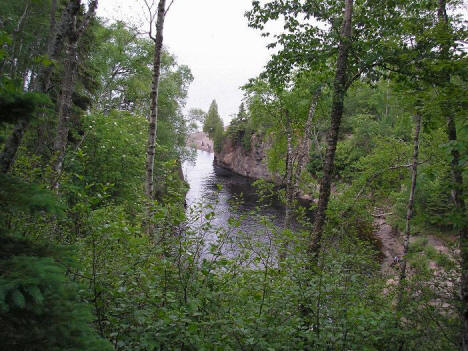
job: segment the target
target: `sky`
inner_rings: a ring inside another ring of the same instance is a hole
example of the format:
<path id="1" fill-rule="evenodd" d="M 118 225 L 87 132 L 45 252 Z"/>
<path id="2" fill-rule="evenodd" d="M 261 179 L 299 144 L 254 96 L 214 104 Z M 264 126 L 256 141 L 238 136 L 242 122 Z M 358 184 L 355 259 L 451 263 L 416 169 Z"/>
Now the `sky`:
<path id="1" fill-rule="evenodd" d="M 263 69 L 271 54 L 266 48 L 267 40 L 262 37 L 260 31 L 249 28 L 244 13 L 251 7 L 251 0 L 175 0 L 166 17 L 164 32 L 164 45 L 170 52 L 176 56 L 179 64 L 184 64 L 190 67 L 194 80 L 190 88 L 186 108 L 187 112 L 190 108 L 200 108 L 207 111 L 212 100 L 217 100 L 219 112 L 226 124 L 237 112 L 242 99 L 242 92 L 239 87 L 247 83 L 248 79 L 256 77 Z M 142 26 L 146 31 L 147 25 L 143 26 L 144 22 L 142 6 L 142 0 L 101 0 L 99 4 L 98 15 L 113 20 L 119 19 Z"/>

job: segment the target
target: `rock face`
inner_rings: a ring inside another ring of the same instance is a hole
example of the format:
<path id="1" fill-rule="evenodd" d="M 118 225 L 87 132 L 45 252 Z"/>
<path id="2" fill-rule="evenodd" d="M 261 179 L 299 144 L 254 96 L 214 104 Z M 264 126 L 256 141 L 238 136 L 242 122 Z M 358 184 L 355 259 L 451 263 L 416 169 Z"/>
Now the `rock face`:
<path id="1" fill-rule="evenodd" d="M 254 134 L 251 138 L 251 148 L 248 152 L 238 143 L 234 143 L 231 139 L 226 138 L 221 152 L 215 152 L 214 162 L 218 166 L 229 170 L 240 175 L 256 179 L 262 179 L 283 187 L 283 179 L 280 174 L 275 173 L 269 170 L 267 166 L 267 152 L 272 146 L 270 141 Z M 305 204 L 317 201 L 312 196 L 302 190 L 298 190 L 297 198 Z"/>
<path id="2" fill-rule="evenodd" d="M 213 153 L 214 150 L 213 145 L 213 141 L 203 132 L 196 132 L 189 135 L 186 142 L 187 146 L 193 147 L 200 150 L 208 152 Z"/>
<path id="3" fill-rule="evenodd" d="M 254 134 L 251 139 L 251 150 L 247 151 L 239 144 L 234 142 L 230 139 L 226 138 L 221 152 L 215 154 L 215 164 L 219 166 L 227 169 L 235 173 L 248 177 L 256 179 L 263 179 L 277 184 L 281 184 L 281 178 L 277 175 L 272 173 L 268 168 L 266 162 L 267 158 L 266 153 L 270 145 Z"/>

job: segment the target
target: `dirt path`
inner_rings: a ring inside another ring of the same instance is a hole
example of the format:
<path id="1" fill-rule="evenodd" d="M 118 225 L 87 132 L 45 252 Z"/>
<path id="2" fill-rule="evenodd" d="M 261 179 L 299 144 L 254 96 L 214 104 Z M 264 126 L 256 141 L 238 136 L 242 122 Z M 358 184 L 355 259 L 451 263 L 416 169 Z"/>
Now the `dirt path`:
<path id="1" fill-rule="evenodd" d="M 382 247 L 382 251 L 384 255 L 384 259 L 382 263 L 382 272 L 391 274 L 396 272 L 396 268 L 392 267 L 393 258 L 396 256 L 402 257 L 403 251 L 403 240 L 404 242 L 403 234 L 393 228 L 386 222 L 386 217 L 389 213 L 385 213 L 383 209 L 376 209 L 374 224 L 376 230 L 374 234 L 381 241 Z M 448 247 L 447 243 L 434 235 L 427 234 L 422 236 L 411 236 L 410 243 L 413 242 L 419 238 L 423 238 L 427 240 L 427 245 L 432 246 L 438 252 L 451 256 L 453 254 Z M 431 261 L 431 268 L 435 268 L 435 263 Z"/>
<path id="2" fill-rule="evenodd" d="M 391 225 L 387 224 L 386 219 L 386 214 L 381 211 L 376 218 L 374 222 L 376 229 L 375 236 L 381 241 L 382 245 L 382 249 L 384 256 L 384 260 L 382 264 L 382 272 L 389 272 L 394 269 L 391 266 L 394 257 L 397 256 L 401 257 L 403 252 L 403 248 L 402 239 L 400 236 L 398 231 L 393 229 Z"/>

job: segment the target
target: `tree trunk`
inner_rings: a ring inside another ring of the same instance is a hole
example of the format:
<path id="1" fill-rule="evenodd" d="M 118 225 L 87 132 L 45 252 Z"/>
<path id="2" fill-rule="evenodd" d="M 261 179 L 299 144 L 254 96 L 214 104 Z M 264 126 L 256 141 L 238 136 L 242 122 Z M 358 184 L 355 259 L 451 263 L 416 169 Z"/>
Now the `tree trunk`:
<path id="1" fill-rule="evenodd" d="M 29 10 L 30 8 L 31 2 L 30 0 L 26 2 L 24 10 L 18 21 L 14 30 L 12 34 L 11 42 L 12 42 L 10 54 L 10 74 L 12 78 L 16 78 L 17 72 L 18 74 L 19 57 L 22 45 L 22 41 L 19 41 L 18 38 L 19 33 L 23 30 L 23 25 L 27 19 Z M 19 45 L 19 50 L 18 48 Z"/>
<path id="2" fill-rule="evenodd" d="M 152 201 L 154 198 L 154 171 L 155 149 L 157 126 L 158 100 L 160 73 L 163 38 L 163 32 L 165 16 L 165 0 L 159 0 L 156 27 L 156 36 L 154 39 L 155 47 L 153 65 L 153 74 L 151 96 L 150 114 L 149 123 L 149 129 L 147 145 L 146 166 L 146 175 L 145 190 L 148 200 Z"/>
<path id="3" fill-rule="evenodd" d="M 146 157 L 146 168 L 145 191 L 148 202 L 147 206 L 146 231 L 149 235 L 153 234 L 154 228 L 152 221 L 153 214 L 152 207 L 152 202 L 155 198 L 154 179 L 154 169 L 156 142 L 158 109 L 159 84 L 160 78 L 161 62 L 163 39 L 163 33 L 165 16 L 166 12 L 165 7 L 165 0 L 160 0 L 158 4 L 156 27 L 156 36 L 152 37 L 150 27 L 150 36 L 153 40 L 155 44 L 155 48 L 153 62 L 153 71 L 151 97 L 149 123 Z"/>
<path id="4" fill-rule="evenodd" d="M 288 109 L 285 112 L 285 121 L 287 137 L 287 146 L 286 169 L 286 193 L 284 225 L 284 229 L 288 231 L 290 224 L 291 220 L 294 197 L 293 164 L 292 134 L 290 118 Z M 282 247 L 280 253 L 280 259 L 282 260 L 286 258 L 286 255 L 289 244 L 289 240 L 286 238 L 283 242 Z"/>
<path id="5" fill-rule="evenodd" d="M 459 236 L 461 260 L 462 271 L 461 284 L 461 305 L 462 327 L 461 336 L 462 334 L 461 347 L 461 351 L 468 351 L 468 230 L 466 222 L 466 210 L 463 191 L 463 178 L 460 166 L 460 155 L 458 150 L 454 147 L 451 151 L 452 160 L 451 161 L 451 170 L 453 181 L 453 200 L 454 200 L 460 223 L 456 223 L 459 227 Z M 453 115 L 450 114 L 447 116 L 448 120 L 448 131 L 449 141 L 453 142 L 457 142 L 457 136 L 456 127 Z"/>
<path id="6" fill-rule="evenodd" d="M 327 138 L 327 149 L 323 171 L 323 176 L 321 182 L 318 206 L 315 216 L 315 221 L 308 250 L 310 255 L 317 257 L 321 248 L 321 242 L 326 215 L 330 194 L 332 177 L 334 169 L 334 162 L 339 132 L 343 111 L 343 106 L 347 80 L 347 67 L 349 51 L 351 47 L 353 0 L 346 0 L 343 24 L 341 31 L 341 38 L 338 50 L 338 54 L 332 104 L 331 116 L 331 126 Z"/>
<path id="7" fill-rule="evenodd" d="M 405 233 L 404 248 L 401 265 L 400 278 L 400 290 L 402 287 L 402 283 L 406 278 L 407 254 L 408 256 L 410 236 L 411 231 L 410 222 L 413 216 L 414 200 L 414 196 L 416 187 L 417 175 L 418 160 L 419 148 L 419 138 L 421 126 L 421 116 L 418 114 L 416 114 L 415 119 L 415 124 L 414 147 L 413 151 L 412 172 L 412 177 L 410 193 L 408 202 L 407 206 L 406 223 Z"/>
<path id="8" fill-rule="evenodd" d="M 285 223 L 285 228 L 288 228 L 290 224 L 290 216 L 293 199 L 293 157 L 292 138 L 291 121 L 290 123 L 289 111 L 286 110 L 285 114 L 286 120 L 287 145 L 286 171 L 286 208 Z"/>
<path id="9" fill-rule="evenodd" d="M 48 46 L 47 47 L 47 57 L 52 61 L 56 60 L 63 47 L 64 42 L 67 33 L 70 29 L 70 23 L 79 11 L 80 1 L 72 0 L 69 1 L 66 8 L 62 14 L 59 26 L 57 27 L 55 19 L 56 4 L 56 0 L 54 0 L 51 9 L 51 21 Z M 39 74 L 39 82 L 38 91 L 45 93 L 47 93 L 50 87 L 50 81 L 53 68 L 53 64 L 46 67 L 42 67 Z"/>
<path id="10" fill-rule="evenodd" d="M 12 132 L 7 139 L 0 155 L 0 173 L 7 173 L 13 164 L 15 159 L 16 153 L 29 122 L 27 119 L 20 119 L 16 124 Z M 27 1 L 23 12 L 12 35 L 12 44 L 11 61 L 12 59 L 10 70 L 13 78 L 16 73 L 17 61 L 16 59 L 17 53 L 17 46 L 18 42 L 17 37 L 21 30 L 28 13 L 30 4 L 30 1 Z"/>
<path id="11" fill-rule="evenodd" d="M 17 151 L 20 145 L 25 132 L 29 124 L 29 120 L 19 120 L 16 124 L 11 134 L 8 138 L 0 155 L 0 172 L 5 173 L 10 169 L 14 162 Z M 56 34 L 56 23 L 55 19 L 56 13 L 56 4 L 57 0 L 53 0 L 51 5 L 49 33 L 48 40 L 48 47 L 47 54 L 50 59 L 55 59 L 58 54 L 58 50 L 52 50 L 60 44 L 63 35 Z M 39 92 L 46 93 L 48 89 L 48 81 L 45 85 L 43 79 L 44 77 L 42 73 L 44 70 L 42 67 L 34 82 L 34 90 Z M 54 57 L 52 53 L 56 53 Z M 65 12 L 63 17 L 65 19 Z"/>
<path id="12" fill-rule="evenodd" d="M 81 5 L 81 0 L 72 0 L 74 5 L 72 9 L 67 28 L 66 43 L 66 53 L 64 65 L 64 76 L 62 82 L 61 92 L 57 104 L 58 118 L 55 141 L 54 142 L 54 157 L 52 165 L 53 172 L 51 182 L 51 189 L 57 190 L 59 186 L 59 182 L 62 172 L 68 139 L 69 127 L 72 110 L 72 98 L 78 66 L 78 43 L 81 37 L 89 25 L 91 20 L 94 16 L 99 1 L 95 0 L 90 4 L 84 19 L 80 22 L 78 18 Z"/>
<path id="13" fill-rule="evenodd" d="M 66 150 L 72 108 L 72 97 L 74 88 L 77 66 L 78 68 L 77 55 L 77 42 L 67 43 L 66 54 L 64 72 L 64 76 L 62 82 L 62 87 L 58 102 L 58 121 L 54 143 L 55 158 L 52 165 L 53 172 L 51 182 L 51 189 L 57 190 L 59 185 L 59 181 L 62 171 Z"/>
<path id="14" fill-rule="evenodd" d="M 451 149 L 451 172 L 453 180 L 453 186 L 452 193 L 457 213 L 459 232 L 458 230 L 462 270 L 461 275 L 461 289 L 460 293 L 461 303 L 461 310 L 460 312 L 462 321 L 461 330 L 460 351 L 468 351 L 468 227 L 466 217 L 466 210 L 463 189 L 464 188 L 462 170 L 460 166 L 460 154 L 456 146 Z M 442 106 L 441 110 L 445 113 L 447 121 L 447 128 L 448 138 L 451 143 L 456 145 L 457 137 L 456 122 L 449 106 Z M 446 0 L 439 0 L 438 15 L 439 22 L 445 25 L 447 31 L 451 30 L 446 10 Z M 448 42 L 442 46 L 442 52 L 443 58 L 449 58 L 451 42 Z M 448 74 L 443 81 L 448 84 L 450 81 L 450 77 Z"/>
<path id="15" fill-rule="evenodd" d="M 315 115 L 316 108 L 321 95 L 322 89 L 321 85 L 316 91 L 313 96 L 309 110 L 308 114 L 308 118 L 305 125 L 304 134 L 303 140 L 298 148 L 297 162 L 297 166 L 295 172 L 295 176 L 296 182 L 300 177 L 302 171 L 309 161 L 310 157 L 310 151 L 312 143 L 312 131 L 314 123 Z"/>
<path id="16" fill-rule="evenodd" d="M 28 124 L 28 120 L 22 119 L 17 122 L 12 132 L 6 141 L 5 145 L 0 156 L 0 173 L 7 173 L 11 167 L 14 162 L 17 150 L 20 144 L 25 131 Z"/>

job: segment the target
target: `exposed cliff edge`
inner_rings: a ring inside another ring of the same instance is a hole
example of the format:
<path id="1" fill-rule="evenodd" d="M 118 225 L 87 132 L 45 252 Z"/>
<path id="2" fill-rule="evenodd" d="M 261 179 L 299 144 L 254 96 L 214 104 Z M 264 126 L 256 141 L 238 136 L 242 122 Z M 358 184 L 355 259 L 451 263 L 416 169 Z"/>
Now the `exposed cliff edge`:
<path id="1" fill-rule="evenodd" d="M 278 185 L 281 184 L 281 177 L 277 174 L 272 173 L 267 166 L 267 157 L 266 153 L 270 146 L 267 141 L 265 141 L 260 137 L 254 134 L 251 138 L 251 146 L 250 150 L 245 150 L 243 146 L 229 138 L 225 139 L 221 152 L 215 152 L 215 164 L 219 166 L 241 175 L 255 179 L 263 179 L 274 183 Z"/>
<path id="2" fill-rule="evenodd" d="M 202 132 L 196 132 L 189 135 L 186 142 L 187 146 L 192 147 L 196 149 L 212 153 L 214 152 L 213 142 L 208 136 L 208 135 L 201 131 Z"/>
<path id="3" fill-rule="evenodd" d="M 258 135 L 254 134 L 251 137 L 250 150 L 246 150 L 240 143 L 236 143 L 230 138 L 225 138 L 221 152 L 215 152 L 214 162 L 218 166 L 229 170 L 235 173 L 254 179 L 262 179 L 273 183 L 282 187 L 284 181 L 280 174 L 273 172 L 268 168 L 267 161 L 267 152 L 271 147 L 271 142 Z M 316 201 L 310 194 L 318 189 L 311 189 L 305 190 L 299 187 L 297 195 L 297 198 L 305 202 Z"/>

